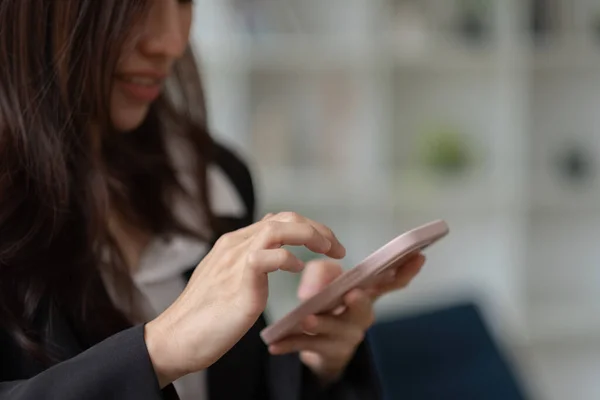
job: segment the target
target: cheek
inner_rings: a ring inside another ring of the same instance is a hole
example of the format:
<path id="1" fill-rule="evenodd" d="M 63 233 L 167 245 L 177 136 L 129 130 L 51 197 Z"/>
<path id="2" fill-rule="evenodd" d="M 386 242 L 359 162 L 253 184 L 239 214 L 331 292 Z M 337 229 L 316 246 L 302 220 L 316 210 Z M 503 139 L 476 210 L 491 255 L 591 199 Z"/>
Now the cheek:
<path id="1" fill-rule="evenodd" d="M 181 18 L 181 22 L 180 24 L 182 37 L 186 38 L 189 43 L 189 41 L 193 17 L 193 12 L 191 7 L 189 7 L 189 9 L 184 12 Z"/>
<path id="2" fill-rule="evenodd" d="M 134 103 L 130 101 L 119 91 L 118 87 L 114 87 L 111 94 L 110 105 L 110 114 L 112 125 L 119 131 L 125 132 L 133 130 L 140 126 L 148 113 L 149 105 L 141 103 Z"/>

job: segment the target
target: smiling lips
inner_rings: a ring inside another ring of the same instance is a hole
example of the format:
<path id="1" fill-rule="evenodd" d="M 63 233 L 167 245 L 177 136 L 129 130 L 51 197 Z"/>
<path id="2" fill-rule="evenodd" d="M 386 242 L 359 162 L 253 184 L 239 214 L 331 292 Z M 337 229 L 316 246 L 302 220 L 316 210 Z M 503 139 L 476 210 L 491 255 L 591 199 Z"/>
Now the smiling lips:
<path id="1" fill-rule="evenodd" d="M 134 100 L 142 102 L 151 102 L 157 99 L 161 92 L 164 82 L 166 78 L 166 74 L 151 72 L 144 73 L 137 73 L 121 74 L 117 76 L 117 81 L 120 87 L 127 96 Z"/>

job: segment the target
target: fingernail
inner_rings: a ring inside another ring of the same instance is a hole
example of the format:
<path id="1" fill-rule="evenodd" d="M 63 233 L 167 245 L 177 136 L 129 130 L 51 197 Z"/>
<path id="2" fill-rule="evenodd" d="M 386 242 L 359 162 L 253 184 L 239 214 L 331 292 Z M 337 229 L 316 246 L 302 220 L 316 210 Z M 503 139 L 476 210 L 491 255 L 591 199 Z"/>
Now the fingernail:
<path id="1" fill-rule="evenodd" d="M 340 243 L 341 254 L 342 258 L 343 256 L 344 258 L 347 253 L 347 251 L 345 247 Z"/>
<path id="2" fill-rule="evenodd" d="M 337 316 L 341 315 L 342 314 L 346 311 L 347 307 L 344 305 L 339 305 L 341 306 L 337 306 L 332 312 L 332 315 Z"/>
<path id="3" fill-rule="evenodd" d="M 324 238 L 323 247 L 323 252 L 327 252 L 331 249 L 332 245 L 332 244 L 328 239 Z"/>

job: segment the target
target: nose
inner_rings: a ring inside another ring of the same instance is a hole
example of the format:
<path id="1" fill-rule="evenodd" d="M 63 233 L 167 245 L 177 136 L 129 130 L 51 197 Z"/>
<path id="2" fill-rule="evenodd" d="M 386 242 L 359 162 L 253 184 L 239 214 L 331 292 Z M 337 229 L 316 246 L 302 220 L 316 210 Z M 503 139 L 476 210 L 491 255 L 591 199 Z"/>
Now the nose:
<path id="1" fill-rule="evenodd" d="M 172 60 L 181 57 L 185 51 L 188 43 L 187 33 L 184 28 L 185 24 L 183 20 L 185 18 L 176 0 L 159 0 L 154 3 L 148 13 L 143 36 L 139 43 L 141 52 L 148 57 Z"/>

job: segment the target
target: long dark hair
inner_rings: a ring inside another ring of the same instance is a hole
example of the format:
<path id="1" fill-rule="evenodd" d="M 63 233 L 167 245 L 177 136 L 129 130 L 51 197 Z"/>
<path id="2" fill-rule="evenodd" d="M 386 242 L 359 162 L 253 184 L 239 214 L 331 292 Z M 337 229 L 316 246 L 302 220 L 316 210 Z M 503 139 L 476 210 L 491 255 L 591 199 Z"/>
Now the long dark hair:
<path id="1" fill-rule="evenodd" d="M 25 0 L 1 0 L 0 9 L 0 327 L 9 333 L 20 346 L 33 356 L 47 360 L 49 354 L 37 317 L 56 307 L 72 323 L 86 345 L 90 345 L 130 325 L 131 318 L 112 304 L 100 277 L 100 268 L 108 268 L 122 291 L 132 287 L 123 257 L 107 225 L 109 211 L 154 236 L 180 232 L 207 239 L 177 219 L 171 207 L 173 196 L 181 195 L 194 204 L 211 231 L 216 229 L 216 220 L 208 206 L 207 165 L 212 161 L 214 145 L 208 133 L 202 88 L 191 50 L 178 62 L 165 94 L 154 104 L 142 125 L 133 132 L 118 134 L 111 128 L 108 102 L 113 72 L 126 39 L 148 8 L 145 0 L 46 0 L 39 2 Z M 179 181 L 167 148 L 167 131 L 169 136 L 178 136 L 195 155 L 193 169 L 197 191 L 186 191 Z"/>

